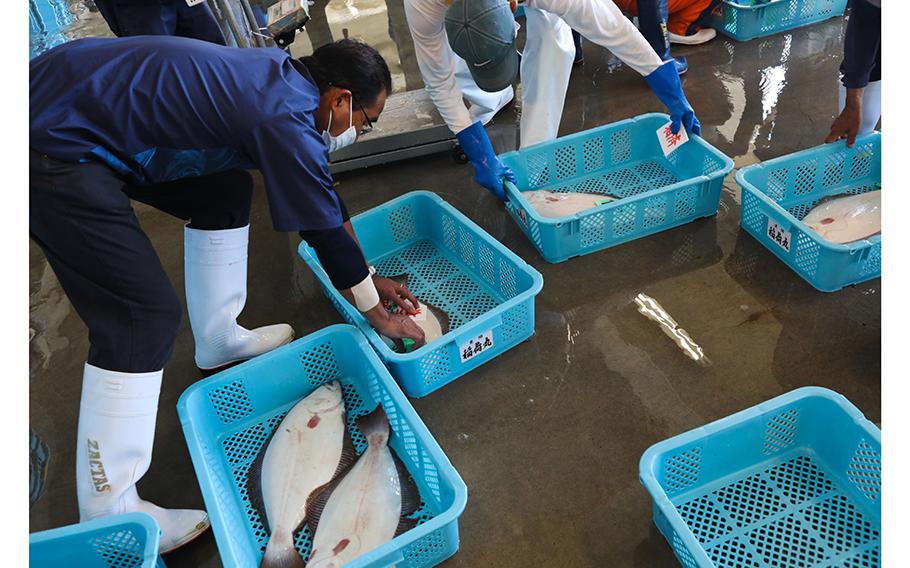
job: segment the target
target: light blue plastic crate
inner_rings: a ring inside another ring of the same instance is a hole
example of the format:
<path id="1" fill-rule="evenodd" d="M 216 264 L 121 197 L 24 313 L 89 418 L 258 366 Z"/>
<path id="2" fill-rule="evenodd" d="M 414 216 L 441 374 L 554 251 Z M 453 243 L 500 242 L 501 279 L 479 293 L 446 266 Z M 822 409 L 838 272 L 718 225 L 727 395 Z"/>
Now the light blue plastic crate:
<path id="1" fill-rule="evenodd" d="M 828 196 L 839 194 L 859 194 L 879 188 L 881 180 L 881 134 L 876 132 L 858 138 L 852 150 L 843 142 L 826 144 L 737 170 L 736 179 L 742 189 L 741 226 L 813 286 L 821 291 L 832 292 L 847 286 L 879 277 L 881 273 L 881 234 L 848 245 L 828 242 L 800 221 L 819 201 Z M 791 236 L 779 243 L 768 235 L 770 226 L 777 235 L 779 227 Z"/>
<path id="2" fill-rule="evenodd" d="M 754 0 L 723 0 L 711 14 L 711 24 L 716 30 L 738 41 L 745 41 L 812 24 L 826 19 L 843 15 L 847 4 L 847 0 L 771 0 L 767 2 L 758 2 Z"/>
<path id="3" fill-rule="evenodd" d="M 359 331 L 349 325 L 334 325 L 194 384 L 183 393 L 176 405 L 224 566 L 258 567 L 269 537 L 258 514 L 251 505 L 246 488 L 249 467 L 276 426 L 293 405 L 322 384 L 338 379 L 342 384 L 348 426 L 359 454 L 366 448 L 366 441 L 355 425 L 356 419 L 382 404 L 388 416 L 393 434 L 389 443 L 410 471 L 422 498 L 421 508 L 413 515 L 419 525 L 345 566 L 351 568 L 399 566 L 405 568 L 433 566 L 452 556 L 458 550 L 458 519 L 467 503 L 467 487 L 428 430 Z M 307 526 L 298 533 L 295 544 L 304 559 L 310 555 L 311 532 Z"/>
<path id="4" fill-rule="evenodd" d="M 881 431 L 844 397 L 825 388 L 804 387 L 650 447 L 640 460 L 640 480 L 652 497 L 654 521 L 685 568 L 871 568 L 881 566 Z"/>
<path id="5" fill-rule="evenodd" d="M 164 564 L 159 555 L 160 528 L 152 517 L 143 513 L 128 513 L 94 520 L 31 534 L 29 538 L 29 568 L 59 568 L 63 567 L 94 568 L 165 568 Z"/>
<path id="6" fill-rule="evenodd" d="M 716 215 L 724 176 L 733 169 L 733 161 L 696 135 L 666 158 L 661 150 L 657 135 L 658 128 L 670 120 L 666 114 L 651 113 L 563 137 L 502 155 L 502 161 L 515 172 L 519 184 L 506 183 L 508 197 L 507 210 L 546 260 L 554 264 L 575 256 L 594 252 L 687 223 L 698 218 Z M 523 196 L 521 192 L 538 189 L 565 192 L 595 192 L 616 195 L 622 199 L 558 219 L 541 217 Z"/>
<path id="7" fill-rule="evenodd" d="M 312 249 L 304 241 L 299 248 L 299 255 L 313 271 L 326 294 L 343 317 L 362 331 L 405 392 L 411 397 L 421 397 L 440 388 L 530 337 L 534 331 L 534 299 L 543 287 L 542 275 L 433 192 L 414 191 L 350 219 L 367 258 L 384 277 L 405 273 L 410 274 L 409 287 L 416 297 L 445 311 L 450 319 L 450 331 L 440 339 L 409 353 L 396 353 L 387 346 L 362 315 L 334 288 Z M 492 346 L 467 358 L 463 356 L 466 344 L 479 337 L 492 335 Z"/>

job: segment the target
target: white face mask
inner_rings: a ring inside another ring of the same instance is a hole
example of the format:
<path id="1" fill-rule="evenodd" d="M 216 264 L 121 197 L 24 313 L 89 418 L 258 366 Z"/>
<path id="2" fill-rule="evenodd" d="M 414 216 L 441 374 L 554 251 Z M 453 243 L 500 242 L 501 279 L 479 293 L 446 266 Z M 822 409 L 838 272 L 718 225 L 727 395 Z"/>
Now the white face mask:
<path id="1" fill-rule="evenodd" d="M 330 153 L 334 152 L 343 148 L 349 146 L 355 142 L 357 138 L 357 131 L 353 125 L 353 96 L 349 101 L 350 108 L 349 119 L 349 128 L 337 136 L 333 136 L 328 129 L 324 130 L 322 134 L 323 139 Z M 330 114 L 328 125 L 331 129 L 332 119 L 332 110 Z"/>

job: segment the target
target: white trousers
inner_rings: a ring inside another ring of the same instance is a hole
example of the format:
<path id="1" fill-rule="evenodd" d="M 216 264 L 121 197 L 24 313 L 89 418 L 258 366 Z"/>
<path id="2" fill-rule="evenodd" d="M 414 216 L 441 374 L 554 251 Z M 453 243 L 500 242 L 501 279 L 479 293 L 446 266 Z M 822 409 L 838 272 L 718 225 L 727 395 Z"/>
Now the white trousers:
<path id="1" fill-rule="evenodd" d="M 501 91 L 493 93 L 482 90 L 476 85 L 464 60 L 455 54 L 455 78 L 463 97 L 470 103 L 469 111 L 472 123 L 478 121 L 485 125 L 492 119 L 495 114 L 512 100 L 514 96 L 514 91 L 511 85 Z"/>
<path id="2" fill-rule="evenodd" d="M 527 28 L 525 45 L 521 60 L 522 115 L 520 125 L 520 146 L 523 148 L 556 138 L 564 106 L 565 97 L 571 73 L 575 50 L 570 27 L 558 16 L 550 12 L 525 6 Z"/>

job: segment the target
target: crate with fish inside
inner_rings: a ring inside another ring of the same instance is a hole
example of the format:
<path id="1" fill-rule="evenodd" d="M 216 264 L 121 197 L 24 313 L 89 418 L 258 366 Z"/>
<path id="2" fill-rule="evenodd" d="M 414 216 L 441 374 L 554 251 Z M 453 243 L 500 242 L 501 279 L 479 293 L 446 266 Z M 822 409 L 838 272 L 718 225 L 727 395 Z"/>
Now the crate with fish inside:
<path id="1" fill-rule="evenodd" d="M 305 242 L 300 245 L 299 254 L 312 270 L 327 296 L 345 319 L 359 327 L 408 396 L 421 397 L 438 389 L 531 337 L 534 331 L 534 302 L 543 285 L 542 275 L 437 195 L 426 191 L 414 191 L 353 217 L 351 221 L 369 263 L 375 266 L 378 274 L 405 283 L 419 302 L 418 313 L 412 317 L 425 333 L 426 343 L 421 346 L 380 336 L 356 308 L 346 301 L 332 285 L 313 251 Z M 387 309 L 397 311 L 400 306 L 388 305 Z"/>
<path id="2" fill-rule="evenodd" d="M 275 567 L 382 566 L 419 567 L 436 565 L 458 551 L 458 519 L 466 504 L 466 486 L 379 359 L 356 328 L 337 324 L 193 385 L 179 398 L 178 411 L 224 565 Z"/>
<path id="3" fill-rule="evenodd" d="M 617 245 L 716 214 L 724 176 L 733 169 L 733 161 L 695 134 L 665 156 L 658 133 L 670 120 L 666 114 L 651 113 L 566 136 L 502 155 L 503 162 L 515 172 L 518 184 L 506 182 L 508 202 L 505 207 L 547 262 L 555 263 Z"/>
<path id="4" fill-rule="evenodd" d="M 830 292 L 878 277 L 881 273 L 881 133 L 874 132 L 857 138 L 853 148 L 848 148 L 843 141 L 823 145 L 740 169 L 735 176 L 742 189 L 741 225 L 744 229 L 818 290 Z"/>

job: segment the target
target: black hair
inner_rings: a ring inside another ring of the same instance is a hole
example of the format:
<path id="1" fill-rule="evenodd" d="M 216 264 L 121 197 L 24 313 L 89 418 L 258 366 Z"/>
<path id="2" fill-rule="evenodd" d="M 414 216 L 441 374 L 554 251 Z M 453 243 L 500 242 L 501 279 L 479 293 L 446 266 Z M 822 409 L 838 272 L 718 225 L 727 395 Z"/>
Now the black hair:
<path id="1" fill-rule="evenodd" d="M 322 93 L 331 87 L 343 88 L 352 92 L 353 97 L 364 106 L 372 106 L 383 91 L 388 95 L 392 89 L 391 75 L 388 66 L 377 50 L 363 42 L 351 39 L 343 39 L 318 47 L 311 56 L 300 57 L 300 61 L 305 65 Z"/>

